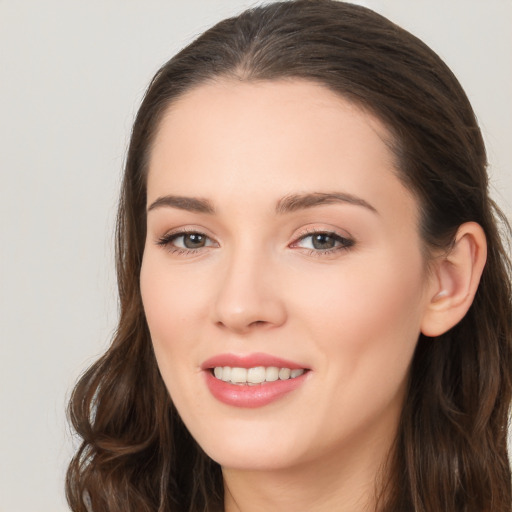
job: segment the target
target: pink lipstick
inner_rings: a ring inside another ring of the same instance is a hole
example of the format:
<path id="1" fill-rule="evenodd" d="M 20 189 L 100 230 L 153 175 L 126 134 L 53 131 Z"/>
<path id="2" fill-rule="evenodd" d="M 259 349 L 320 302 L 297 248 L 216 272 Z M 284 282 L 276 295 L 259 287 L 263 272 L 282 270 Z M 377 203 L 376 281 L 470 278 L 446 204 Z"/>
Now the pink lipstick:
<path id="1" fill-rule="evenodd" d="M 266 354 L 255 353 L 242 356 L 233 354 L 222 354 L 209 359 L 201 365 L 208 388 L 214 397 L 225 404 L 237 407 L 254 408 L 266 405 L 278 399 L 299 387 L 305 382 L 310 369 L 301 364 Z"/>

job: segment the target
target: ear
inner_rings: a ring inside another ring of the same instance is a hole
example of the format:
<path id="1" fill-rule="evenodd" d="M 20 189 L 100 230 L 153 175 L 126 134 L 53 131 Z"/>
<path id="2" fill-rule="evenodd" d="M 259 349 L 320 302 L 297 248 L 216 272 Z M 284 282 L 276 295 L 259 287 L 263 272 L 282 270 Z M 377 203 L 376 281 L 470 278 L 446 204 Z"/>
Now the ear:
<path id="1" fill-rule="evenodd" d="M 427 303 L 421 326 L 421 331 L 424 335 L 432 337 L 441 335 L 457 324 L 465 315 L 471 306 L 478 287 L 487 256 L 487 246 L 485 234 L 480 225 L 474 222 L 468 222 L 460 226 L 456 234 L 454 242 L 448 253 L 442 254 L 433 261 L 432 275 L 428 290 Z"/>

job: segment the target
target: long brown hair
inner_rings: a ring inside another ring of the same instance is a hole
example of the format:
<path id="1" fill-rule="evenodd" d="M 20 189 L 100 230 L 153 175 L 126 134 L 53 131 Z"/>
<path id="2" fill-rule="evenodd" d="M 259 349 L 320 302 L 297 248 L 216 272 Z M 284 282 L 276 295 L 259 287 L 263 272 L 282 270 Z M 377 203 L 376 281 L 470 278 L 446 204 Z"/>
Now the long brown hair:
<path id="1" fill-rule="evenodd" d="M 369 9 L 332 0 L 296 0 L 254 8 L 214 26 L 163 66 L 151 82 L 136 118 L 129 147 L 119 209 L 117 231 L 117 266 L 120 302 L 120 323 L 109 350 L 81 377 L 70 400 L 69 417 L 83 443 L 67 469 L 67 498 L 74 512 L 91 509 L 95 512 L 160 511 L 191 512 L 223 510 L 222 478 L 219 466 L 205 455 L 181 422 L 158 371 L 141 302 L 139 278 L 145 238 L 146 177 L 148 156 L 161 117 L 172 102 L 192 88 L 218 78 L 229 77 L 244 81 L 296 78 L 320 83 L 378 116 L 391 131 L 399 178 L 417 197 L 421 210 L 421 230 L 426 250 L 449 245 L 459 225 L 468 221 L 478 222 L 487 234 L 488 259 L 474 303 L 463 320 L 447 333 L 434 339 L 420 336 L 410 372 L 409 386 L 393 452 L 387 466 L 389 477 L 382 488 L 378 511 L 455 512 L 508 512 L 512 511 L 511 475 L 507 451 L 507 432 L 511 399 L 512 339 L 512 310 L 509 260 L 500 238 L 499 225 L 508 233 L 506 220 L 489 197 L 484 143 L 472 108 L 456 78 L 436 54 L 414 36 Z"/>

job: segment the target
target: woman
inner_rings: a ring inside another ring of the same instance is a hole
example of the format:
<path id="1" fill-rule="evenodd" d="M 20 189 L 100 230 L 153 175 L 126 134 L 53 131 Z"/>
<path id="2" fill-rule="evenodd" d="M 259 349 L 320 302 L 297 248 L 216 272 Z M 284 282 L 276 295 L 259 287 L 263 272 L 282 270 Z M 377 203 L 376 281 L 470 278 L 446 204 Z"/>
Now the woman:
<path id="1" fill-rule="evenodd" d="M 81 377 L 70 403 L 70 416 L 83 442 L 68 471 L 67 492 L 73 511 L 254 511 L 258 510 L 417 511 L 510 511 L 512 499 L 506 441 L 511 392 L 511 307 L 510 266 L 497 229 L 501 214 L 488 196 L 485 149 L 477 123 L 464 92 L 445 64 L 418 39 L 366 8 L 328 0 L 297 0 L 253 9 L 213 27 L 163 66 L 152 81 L 135 120 L 126 165 L 118 222 L 118 277 L 122 311 L 117 332 L 109 351 Z"/>

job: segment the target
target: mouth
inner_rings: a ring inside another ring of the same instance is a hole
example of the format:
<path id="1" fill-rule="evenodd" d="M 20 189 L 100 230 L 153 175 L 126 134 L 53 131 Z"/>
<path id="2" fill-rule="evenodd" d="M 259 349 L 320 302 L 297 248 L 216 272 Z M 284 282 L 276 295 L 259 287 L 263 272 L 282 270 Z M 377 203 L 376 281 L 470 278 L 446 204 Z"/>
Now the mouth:
<path id="1" fill-rule="evenodd" d="M 258 385 L 269 382 L 275 382 L 279 380 L 283 381 L 299 377 L 305 373 L 308 369 L 301 369 L 271 366 L 267 367 L 259 366 L 248 368 L 224 366 L 217 366 L 210 369 L 211 374 L 217 379 L 226 382 L 237 385 L 247 385 L 251 386 Z"/>
<path id="2" fill-rule="evenodd" d="M 206 378 L 207 387 L 214 398 L 223 403 L 234 407 L 253 408 L 265 406 L 275 401 L 297 389 L 306 382 L 311 369 L 296 363 L 264 354 L 253 354 L 242 356 L 231 354 L 223 354 L 205 361 L 201 367 Z"/>

